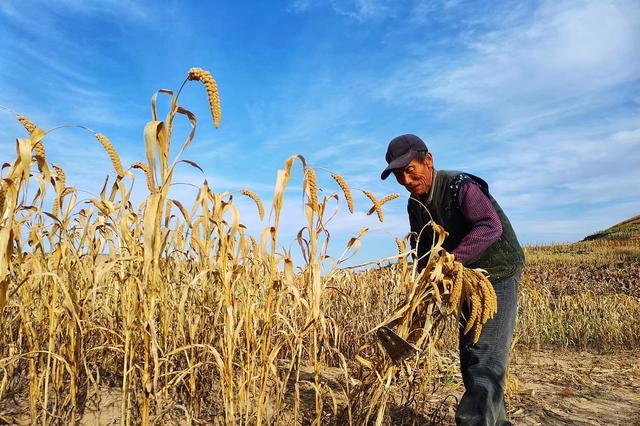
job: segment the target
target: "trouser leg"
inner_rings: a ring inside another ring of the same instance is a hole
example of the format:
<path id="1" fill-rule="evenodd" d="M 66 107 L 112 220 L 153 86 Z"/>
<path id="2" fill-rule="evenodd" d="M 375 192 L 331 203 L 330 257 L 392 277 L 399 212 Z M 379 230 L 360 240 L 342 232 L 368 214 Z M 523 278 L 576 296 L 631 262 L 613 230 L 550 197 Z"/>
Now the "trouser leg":
<path id="1" fill-rule="evenodd" d="M 520 271 L 514 276 L 493 284 L 497 298 L 497 314 L 484 325 L 478 343 L 473 344 L 473 330 L 464 336 L 463 331 L 466 321 L 461 324 L 459 339 L 460 359 L 462 376 L 465 387 L 465 392 L 458 406 L 456 413 L 456 424 L 461 425 L 486 425 L 491 426 L 498 425 L 502 426 L 512 424 L 507 420 L 504 399 L 504 389 L 507 364 L 516 319 L 519 283 L 521 275 Z"/>

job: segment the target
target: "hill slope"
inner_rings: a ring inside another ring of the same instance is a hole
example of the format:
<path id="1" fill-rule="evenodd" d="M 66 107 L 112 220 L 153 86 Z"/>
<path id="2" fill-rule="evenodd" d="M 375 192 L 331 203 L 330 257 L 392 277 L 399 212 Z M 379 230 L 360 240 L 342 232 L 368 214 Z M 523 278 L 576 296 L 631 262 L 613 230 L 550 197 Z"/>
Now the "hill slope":
<path id="1" fill-rule="evenodd" d="M 640 214 L 617 224 L 607 229 L 588 236 L 582 241 L 599 240 L 610 240 L 627 239 L 640 238 Z"/>

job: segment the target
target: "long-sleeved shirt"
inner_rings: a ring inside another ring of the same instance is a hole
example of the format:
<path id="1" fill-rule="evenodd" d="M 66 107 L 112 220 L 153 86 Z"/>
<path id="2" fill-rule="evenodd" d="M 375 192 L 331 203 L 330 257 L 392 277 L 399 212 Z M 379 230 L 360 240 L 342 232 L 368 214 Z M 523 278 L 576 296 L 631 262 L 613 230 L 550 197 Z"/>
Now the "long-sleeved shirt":
<path id="1" fill-rule="evenodd" d="M 502 227 L 500 219 L 491 201 L 475 183 L 467 182 L 460 187 L 458 194 L 458 204 L 463 215 L 472 227 L 469 233 L 463 237 L 459 244 L 453 251 L 456 259 L 465 265 L 478 258 L 487 249 L 501 237 L 502 233 Z"/>

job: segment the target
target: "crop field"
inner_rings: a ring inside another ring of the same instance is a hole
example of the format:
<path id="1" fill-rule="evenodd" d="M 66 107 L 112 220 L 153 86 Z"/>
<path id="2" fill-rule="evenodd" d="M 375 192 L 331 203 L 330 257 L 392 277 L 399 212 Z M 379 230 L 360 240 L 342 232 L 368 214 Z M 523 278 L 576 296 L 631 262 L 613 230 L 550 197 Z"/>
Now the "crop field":
<path id="1" fill-rule="evenodd" d="M 45 155 L 48 132 L 16 113 L 26 132 L 16 140 L 16 158 L 2 167 L 0 204 L 0 424 L 284 424 L 449 424 L 462 389 L 456 361 L 457 321 L 466 305 L 471 305 L 471 333 L 478 334 L 495 309 L 495 296 L 481 272 L 465 269 L 440 247 L 445 232 L 434 224 L 436 238 L 425 273 L 416 275 L 403 229 L 380 268 L 343 269 L 344 261 L 366 242 L 366 227 L 351 239 L 340 258 L 327 258 L 332 216 L 335 208 L 354 210 L 354 197 L 382 222 L 385 204 L 399 195 L 377 196 L 367 191 L 357 192 L 335 171 L 333 188 L 318 188 L 315 171 L 301 155 L 291 155 L 278 172 L 273 198 L 268 204 L 248 188 L 233 194 L 213 192 L 205 180 L 190 206 L 176 199 L 170 190 L 175 167 L 200 167 L 181 156 L 188 149 L 195 149 L 196 116 L 178 103 L 185 83 L 204 86 L 216 128 L 222 113 L 215 80 L 207 71 L 193 67 L 178 92 L 161 90 L 152 99 L 152 116 L 144 131 L 146 159 L 124 166 L 108 137 L 88 129 L 112 161 L 111 177 L 88 198 L 66 184 L 65 172 Z M 640 418 L 640 366 L 634 352 L 640 348 L 640 235 L 637 218 L 578 243 L 526 247 L 526 267 L 521 285 L 520 304 L 507 387 L 510 414 L 517 424 L 634 424 L 626 420 Z M 278 242 L 283 198 L 295 167 L 301 169 L 306 224 L 297 235 L 302 264 Z M 375 339 L 375 328 L 390 321 L 421 350 L 416 356 L 394 365 Z M 249 197 L 256 205 L 255 214 L 270 220 L 265 229 L 247 230 L 233 201 L 239 197 Z M 174 159 L 169 157 L 175 120 L 186 120 L 193 129 Z M 138 206 L 130 200 L 134 179 L 143 179 L 149 193 Z M 160 104 L 169 109 L 164 118 L 159 115 Z"/>

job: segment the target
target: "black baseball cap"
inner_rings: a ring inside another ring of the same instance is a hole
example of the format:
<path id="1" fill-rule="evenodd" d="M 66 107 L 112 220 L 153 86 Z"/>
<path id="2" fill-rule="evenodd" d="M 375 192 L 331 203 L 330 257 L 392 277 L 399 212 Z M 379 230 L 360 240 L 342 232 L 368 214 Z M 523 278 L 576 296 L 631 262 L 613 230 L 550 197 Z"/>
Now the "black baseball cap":
<path id="1" fill-rule="evenodd" d="M 425 144 L 418 136 L 411 134 L 405 134 L 392 139 L 388 146 L 385 158 L 388 164 L 387 168 L 381 173 L 381 179 L 385 180 L 393 170 L 406 167 L 419 152 L 429 152 Z"/>

